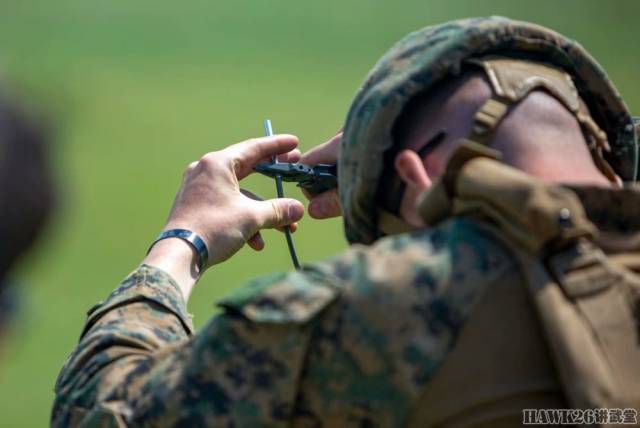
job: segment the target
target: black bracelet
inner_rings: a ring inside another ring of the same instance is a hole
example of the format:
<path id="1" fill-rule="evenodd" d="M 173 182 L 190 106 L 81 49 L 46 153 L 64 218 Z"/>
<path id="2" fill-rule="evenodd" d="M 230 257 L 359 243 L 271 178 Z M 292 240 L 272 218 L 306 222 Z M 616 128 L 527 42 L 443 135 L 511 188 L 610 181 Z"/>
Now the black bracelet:
<path id="1" fill-rule="evenodd" d="M 178 238 L 183 240 L 192 246 L 199 256 L 198 266 L 200 275 L 205 270 L 208 262 L 208 249 L 203 239 L 198 235 L 190 230 L 182 229 L 172 229 L 163 232 L 153 241 L 148 250 L 147 255 L 156 243 L 164 239 L 171 238 Z"/>

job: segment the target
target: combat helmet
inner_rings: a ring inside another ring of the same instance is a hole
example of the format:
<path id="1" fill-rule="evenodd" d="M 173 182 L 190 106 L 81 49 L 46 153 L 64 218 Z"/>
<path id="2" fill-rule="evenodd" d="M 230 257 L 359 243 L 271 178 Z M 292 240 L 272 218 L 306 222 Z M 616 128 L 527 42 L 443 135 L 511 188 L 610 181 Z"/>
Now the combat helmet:
<path id="1" fill-rule="evenodd" d="M 578 43 L 542 26 L 500 17 L 489 17 L 460 20 L 426 28 L 410 34 L 389 50 L 374 67 L 355 97 L 346 120 L 339 159 L 339 189 L 344 218 L 345 234 L 350 243 L 371 243 L 383 234 L 380 229 L 377 193 L 384 166 L 384 156 L 393 145 L 393 125 L 407 103 L 415 96 L 427 90 L 447 77 L 458 75 L 464 66 L 480 58 L 488 73 L 500 72 L 502 59 L 527 61 L 564 87 L 555 94 L 578 118 L 584 131 L 591 136 L 590 147 L 600 160 L 597 164 L 606 175 L 617 174 L 625 181 L 634 181 L 637 175 L 638 153 L 636 130 L 639 122 L 633 120 L 622 98 L 602 68 Z M 494 84 L 494 96 L 497 89 L 503 92 L 497 100 L 489 100 L 483 111 L 477 112 L 474 132 L 480 137 L 483 131 L 475 129 L 484 124 L 495 127 L 506 111 L 502 101 L 509 101 L 509 87 L 501 89 Z M 517 87 L 511 99 L 515 100 L 527 90 L 528 83 Z M 520 82 L 545 82 L 546 77 L 531 79 L 520 76 Z M 584 114 L 577 102 L 586 104 L 589 114 Z M 493 76 L 497 82 L 501 76 Z"/>

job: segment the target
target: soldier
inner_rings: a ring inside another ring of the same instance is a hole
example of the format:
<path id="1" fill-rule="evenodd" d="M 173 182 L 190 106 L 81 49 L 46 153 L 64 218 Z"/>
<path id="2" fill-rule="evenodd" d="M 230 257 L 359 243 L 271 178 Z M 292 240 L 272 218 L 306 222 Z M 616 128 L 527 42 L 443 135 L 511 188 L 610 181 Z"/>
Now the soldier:
<path id="1" fill-rule="evenodd" d="M 30 117 L 6 91 L 0 90 L 0 243 L 0 309 L 0 351 L 2 347 L 2 338 L 8 327 L 9 321 L 16 308 L 16 298 L 19 294 L 11 280 L 11 270 L 33 244 L 45 225 L 52 212 L 54 198 L 53 183 L 48 157 L 49 141 L 34 119 Z"/>
<path id="2" fill-rule="evenodd" d="M 189 166 L 165 228 L 144 261 L 105 301 L 91 310 L 79 344 L 66 363 L 57 382 L 53 425 L 401 426 L 511 426 L 522 423 L 522 409 L 638 405 L 636 309 L 640 294 L 635 273 L 640 194 L 635 188 L 621 188 L 619 183 L 636 179 L 637 143 L 632 119 L 620 97 L 597 64 L 576 43 L 540 26 L 498 18 L 453 21 L 409 35 L 379 61 L 354 100 L 342 136 L 304 156 L 308 162 L 339 160 L 339 205 L 327 193 L 314 199 L 309 208 L 316 218 L 342 213 L 351 249 L 326 261 L 254 281 L 219 302 L 223 311 L 195 335 L 185 305 L 192 287 L 206 267 L 230 258 L 245 242 L 260 250 L 259 229 L 289 225 L 302 218 L 302 206 L 294 200 L 255 201 L 244 196 L 237 185 L 260 159 L 280 154 L 296 161 L 296 138 L 286 135 L 250 140 L 210 154 Z"/>

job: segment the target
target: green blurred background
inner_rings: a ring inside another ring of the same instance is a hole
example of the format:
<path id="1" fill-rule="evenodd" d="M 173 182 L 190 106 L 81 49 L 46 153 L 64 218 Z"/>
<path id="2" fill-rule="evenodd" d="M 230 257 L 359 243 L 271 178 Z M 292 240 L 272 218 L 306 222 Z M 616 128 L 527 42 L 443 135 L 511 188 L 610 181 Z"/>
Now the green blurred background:
<path id="1" fill-rule="evenodd" d="M 634 111 L 640 114 L 640 52 L 638 48 L 640 1 L 605 1 L 394 1 L 352 0 L 313 2 L 276 0 L 180 1 L 1 0 L 0 5 L 0 72 L 13 88 L 46 115 L 56 134 L 54 159 L 63 193 L 60 213 L 43 241 L 16 273 L 24 282 L 22 307 L 0 366 L 0 426 L 46 426 L 53 396 L 52 389 L 58 371 L 78 338 L 86 309 L 105 296 L 141 260 L 149 242 L 162 227 L 184 167 L 204 153 L 262 133 L 262 119 L 271 117 L 276 132 L 297 133 L 305 149 L 326 140 L 341 126 L 352 97 L 368 70 L 387 48 L 406 33 L 425 25 L 467 16 L 497 14 L 542 23 L 579 40 L 604 65 Z M 251 277 L 291 267 L 284 239 L 276 233 L 266 232 L 267 249 L 259 254 L 245 248 L 228 263 L 212 268 L 198 286 L 189 306 L 199 327 L 214 311 L 214 300 Z M 340 221 L 316 222 L 305 218 L 295 238 L 303 261 L 320 259 L 345 247 Z M 260 177 L 250 177 L 245 186 L 264 196 L 273 196 L 273 183 Z M 288 195 L 300 196 L 294 187 L 287 188 Z"/>

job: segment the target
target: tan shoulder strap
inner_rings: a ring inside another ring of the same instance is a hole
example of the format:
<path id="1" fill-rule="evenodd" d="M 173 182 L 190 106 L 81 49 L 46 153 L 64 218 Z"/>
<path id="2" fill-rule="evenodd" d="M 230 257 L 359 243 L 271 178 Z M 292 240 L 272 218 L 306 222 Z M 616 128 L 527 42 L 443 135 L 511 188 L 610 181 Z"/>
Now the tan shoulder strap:
<path id="1" fill-rule="evenodd" d="M 560 186 L 549 185 L 521 171 L 500 162 L 493 157 L 490 149 L 475 143 L 467 142 L 456 149 L 443 175 L 430 190 L 423 195 L 418 204 L 418 212 L 426 224 L 435 224 L 451 216 L 469 216 L 495 224 L 512 241 L 532 252 L 539 251 L 552 240 L 560 244 L 570 243 L 583 236 L 594 236 L 596 229 L 587 218 L 581 203 L 574 193 Z"/>
<path id="2" fill-rule="evenodd" d="M 512 248 L 525 276 L 528 290 L 546 336 L 556 367 L 569 401 L 575 408 L 640 408 L 640 345 L 637 328 L 637 319 L 633 312 L 633 302 L 628 293 L 630 287 L 640 287 L 638 280 L 634 275 L 607 262 L 606 257 L 597 247 L 584 239 L 575 245 L 551 257 L 546 267 L 535 257 L 514 246 Z"/>

